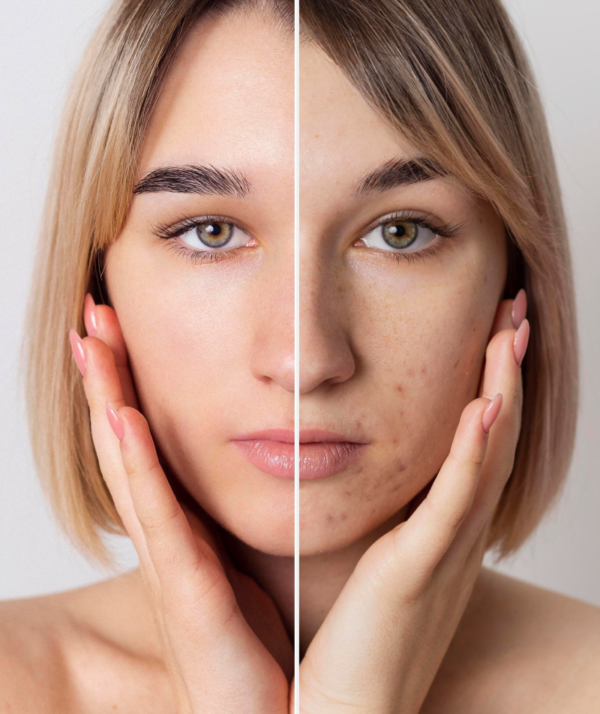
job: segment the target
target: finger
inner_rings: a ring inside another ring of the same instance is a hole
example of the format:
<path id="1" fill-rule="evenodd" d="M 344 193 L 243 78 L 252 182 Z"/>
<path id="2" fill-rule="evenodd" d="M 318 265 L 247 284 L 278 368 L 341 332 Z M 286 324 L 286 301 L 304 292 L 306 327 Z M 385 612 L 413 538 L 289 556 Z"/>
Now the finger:
<path id="1" fill-rule="evenodd" d="M 127 350 L 116 312 L 111 307 L 104 305 L 96 305 L 91 294 L 87 293 L 84 303 L 84 320 L 88 336 L 94 336 L 99 338 L 109 347 L 113 354 L 117 371 L 123 392 L 123 396 L 127 405 L 138 409 L 138 404 L 130 368 Z"/>
<path id="2" fill-rule="evenodd" d="M 419 561 L 417 568 L 420 573 L 427 574 L 437 565 L 454 540 L 461 525 L 471 509 L 487 448 L 488 434 L 502 407 L 502 396 L 498 395 L 492 400 L 480 398 L 468 404 L 463 411 L 449 454 L 435 479 L 427 496 L 402 528 L 397 530 L 397 550 L 403 553 L 416 555 Z"/>
<path id="3" fill-rule="evenodd" d="M 72 349 L 83 375 L 83 384 L 90 411 L 90 420 L 93 440 L 102 475 L 109 490 L 118 513 L 128 534 L 132 540 L 142 561 L 147 555 L 143 536 L 132 505 L 125 471 L 122 462 L 118 439 L 114 435 L 106 416 L 105 405 L 107 401 L 118 407 L 124 406 L 123 394 L 115 364 L 113 353 L 105 343 L 96 337 L 87 337 L 82 340 L 74 330 L 70 333 Z"/>
<path id="4" fill-rule="evenodd" d="M 201 599 L 204 612 L 220 613 L 227 618 L 237 607 L 234 594 L 218 558 L 205 540 L 194 536 L 187 518 L 173 491 L 160 464 L 147 421 L 140 412 L 129 407 L 113 410 L 107 404 L 107 414 L 119 441 L 122 460 L 127 476 L 133 506 L 143 532 L 149 555 L 160 583 L 161 590 L 180 602 L 182 598 L 197 605 Z"/>
<path id="5" fill-rule="evenodd" d="M 520 433 L 523 396 L 521 370 L 516 358 L 515 342 L 528 337 L 529 323 L 525 318 L 519 329 L 519 339 L 514 328 L 502 330 L 492 340 L 487 348 L 485 369 L 482 387 L 483 396 L 488 397 L 495 393 L 502 392 L 504 400 L 504 406 L 490 435 L 486 457 L 482 468 L 480 488 L 475 498 L 474 507 L 469 519 L 470 523 L 465 524 L 465 532 L 473 528 L 475 533 L 479 532 L 485 523 L 491 519 L 506 483 L 512 471 L 516 449 Z"/>

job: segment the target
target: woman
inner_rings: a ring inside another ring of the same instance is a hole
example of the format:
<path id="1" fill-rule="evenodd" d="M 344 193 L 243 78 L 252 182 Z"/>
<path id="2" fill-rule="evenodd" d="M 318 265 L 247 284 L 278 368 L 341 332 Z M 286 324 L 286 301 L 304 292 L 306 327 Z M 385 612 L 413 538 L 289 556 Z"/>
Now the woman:
<path id="1" fill-rule="evenodd" d="M 7 704 L 20 711 L 72 711 L 287 712 L 290 659 L 293 496 L 289 459 L 293 388 L 291 192 L 292 96 L 289 12 L 269 4 L 204 8 L 179 2 L 151 8 L 137 2 L 116 7 L 80 77 L 63 142 L 33 311 L 31 393 L 38 457 L 64 521 L 86 546 L 98 552 L 97 527 L 115 528 L 121 520 L 140 554 L 141 571 L 82 591 L 3 606 L 2 692 Z M 524 359 L 530 319 L 533 346 L 551 338 L 569 312 L 569 302 L 549 328 L 539 319 L 543 286 L 520 276 L 502 229 L 534 216 L 501 212 L 510 204 L 487 200 L 475 153 L 461 168 L 472 171 L 483 197 L 467 190 L 455 151 L 449 168 L 438 133 L 427 147 L 405 122 L 399 135 L 370 106 L 380 106 L 351 72 L 378 65 L 327 46 L 328 4 L 318 2 L 306 16 L 307 44 L 303 45 L 303 155 L 302 190 L 301 455 L 302 494 L 301 707 L 304 712 L 397 711 L 444 710 L 479 711 L 495 682 L 468 667 L 487 642 L 494 663 L 507 644 L 496 634 L 475 639 L 469 616 L 505 624 L 485 597 L 486 575 L 477 580 L 492 513 L 510 470 L 519 432 L 521 365 L 545 364 L 533 348 Z M 580 656 L 594 651 L 596 614 L 578 607 L 572 616 L 562 601 L 554 611 L 570 625 L 559 642 Z M 368 3 L 379 31 L 357 47 L 385 38 L 409 6 L 392 4 L 393 26 L 383 4 Z M 344 4 L 356 17 L 332 16 L 336 32 L 352 49 L 352 30 L 371 27 L 355 2 Z M 566 464 L 573 418 L 550 429 L 556 451 Z M 580 675 L 570 712 L 593 692 L 591 678 Z M 496 708 L 534 708 L 506 688 Z M 557 271 L 552 276 L 568 300 L 568 271 Z M 517 524 L 509 486 L 503 498 L 511 526 Z M 77 373 L 62 337 L 74 323 L 80 330 L 70 335 Z M 575 622 L 589 631 L 586 643 L 571 638 Z M 491 335 L 480 396 L 475 400 L 486 345 Z M 462 221 L 440 221 L 434 212 L 460 214 Z M 562 382 L 559 403 L 569 404 L 570 385 Z M 543 649 L 521 629 L 517 641 Z M 572 369 L 572 354 L 562 350 L 563 365 Z M 330 59 L 349 72 L 359 93 Z M 547 613 L 549 595 L 535 601 Z M 388 68 L 379 78 L 399 76 Z"/>
<path id="2" fill-rule="evenodd" d="M 597 708 L 600 619 L 598 610 L 481 569 L 483 553 L 492 546 L 503 556 L 518 549 L 546 511 L 566 474 L 574 436 L 577 378 L 572 278 L 558 184 L 543 115 L 528 65 L 504 9 L 494 0 L 343 2 L 302 0 L 303 40 L 301 51 L 300 144 L 301 272 L 300 440 L 322 442 L 304 447 L 312 457 L 300 465 L 300 648 L 300 699 L 302 712 L 588 712 Z"/>
<path id="3" fill-rule="evenodd" d="M 41 473 L 60 518 L 78 544 L 92 556 L 104 557 L 99 530 L 125 530 L 138 548 L 142 569 L 85 589 L 2 605 L 0 688 L 3 711 L 78 713 L 88 711 L 196 712 L 200 691 L 203 711 L 267 710 L 262 703 L 287 708 L 292 670 L 294 482 L 285 456 L 293 446 L 293 194 L 293 9 L 286 2 L 214 3 L 167 1 L 115 3 L 89 50 L 72 91 L 57 152 L 31 309 L 29 393 L 33 440 Z M 164 524 L 172 533 L 161 536 L 151 513 L 139 511 L 106 410 L 147 440 L 146 415 L 171 486 L 160 467 L 140 484 L 168 515 Z M 166 560 L 161 565 L 150 539 L 153 532 Z M 164 568 L 176 566 L 182 577 L 165 576 Z M 196 584 L 192 572 L 203 563 Z"/>

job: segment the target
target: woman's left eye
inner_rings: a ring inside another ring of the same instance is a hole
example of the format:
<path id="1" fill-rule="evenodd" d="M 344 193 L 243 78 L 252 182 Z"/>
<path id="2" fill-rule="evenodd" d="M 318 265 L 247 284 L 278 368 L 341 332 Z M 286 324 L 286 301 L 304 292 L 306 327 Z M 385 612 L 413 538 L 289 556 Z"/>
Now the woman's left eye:
<path id="1" fill-rule="evenodd" d="M 412 252 L 423 248 L 435 239 L 436 233 L 429 228 L 415 221 L 394 219 L 381 224 L 360 239 L 362 243 L 368 247 L 386 251 L 405 252 Z"/>
<path id="2" fill-rule="evenodd" d="M 195 225 L 190 229 L 182 233 L 178 236 L 181 241 L 191 248 L 202 251 L 211 251 L 220 249 L 226 247 L 230 249 L 241 247 L 247 245 L 251 238 L 243 231 L 232 223 L 219 221 L 206 221 Z"/>

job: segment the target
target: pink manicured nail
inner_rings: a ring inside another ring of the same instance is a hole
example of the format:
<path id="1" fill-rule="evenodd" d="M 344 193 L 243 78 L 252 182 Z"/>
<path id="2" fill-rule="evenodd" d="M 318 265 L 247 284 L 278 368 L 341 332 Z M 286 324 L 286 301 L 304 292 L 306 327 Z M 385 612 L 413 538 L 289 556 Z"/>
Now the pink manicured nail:
<path id="1" fill-rule="evenodd" d="M 528 320 L 524 319 L 517 331 L 514 340 L 514 354 L 517 366 L 521 366 L 523 360 L 527 349 L 530 331 L 530 326 Z"/>
<path id="2" fill-rule="evenodd" d="M 82 376 L 86 374 L 87 364 L 82 341 L 75 329 L 71 329 L 69 335 L 70 343 L 74 358 Z"/>
<path id="3" fill-rule="evenodd" d="M 106 412 L 109 423 L 113 431 L 119 440 L 122 441 L 124 437 L 124 428 L 122 423 L 116 411 L 109 402 L 106 402 Z"/>
<path id="4" fill-rule="evenodd" d="M 513 326 L 516 330 L 519 328 L 526 316 L 527 310 L 527 295 L 525 290 L 521 288 L 518 292 L 513 302 L 512 310 L 512 314 L 511 314 Z"/>
<path id="5" fill-rule="evenodd" d="M 501 410 L 503 399 L 502 394 L 498 393 L 491 401 L 486 408 L 483 414 L 482 421 L 482 429 L 487 435 L 497 418 Z"/>
<path id="6" fill-rule="evenodd" d="M 97 323 L 95 307 L 96 306 L 92 296 L 88 293 L 85 298 L 84 305 L 84 321 L 87 333 L 90 336 L 96 336 L 97 332 Z"/>

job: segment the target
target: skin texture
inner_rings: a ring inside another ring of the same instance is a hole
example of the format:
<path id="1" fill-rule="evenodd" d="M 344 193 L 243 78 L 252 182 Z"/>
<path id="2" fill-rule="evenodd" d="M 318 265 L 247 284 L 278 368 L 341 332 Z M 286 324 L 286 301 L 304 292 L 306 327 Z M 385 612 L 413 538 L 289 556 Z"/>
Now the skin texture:
<path id="1" fill-rule="evenodd" d="M 331 428 L 368 441 L 360 463 L 333 478 L 303 485 L 301 620 L 303 714 L 382 712 L 464 714 L 530 712 L 587 714 L 595 706 L 600 621 L 598 610 L 480 570 L 487 525 L 509 472 L 519 429 L 520 372 L 515 361 L 511 301 L 499 302 L 505 271 L 502 230 L 492 213 L 449 180 L 439 180 L 358 201 L 352 186 L 366 172 L 387 159 L 413 155 L 319 54 L 306 54 L 303 101 L 302 240 L 301 427 Z M 283 206 L 290 187 L 278 162 L 287 145 L 277 116 L 266 133 L 259 124 L 285 108 L 277 33 L 252 13 L 206 24 L 206 35 L 189 37 L 168 79 L 140 158 L 140 177 L 157 166 L 199 161 L 244 171 L 256 192 L 246 199 L 151 194 L 135 197 L 127 224 L 108 254 L 106 280 L 114 309 L 85 302 L 86 338 L 74 341 L 89 405 L 94 439 L 102 471 L 141 560 L 141 570 L 79 591 L 0 605 L 0 712 L 189 712 L 286 713 L 291 649 L 276 609 L 288 559 L 272 555 L 289 553 L 289 485 L 257 471 L 230 449 L 229 439 L 245 430 L 292 424 L 292 341 L 285 329 L 291 298 L 291 218 Z M 423 262 L 397 263 L 353 243 L 368 222 L 385 212 L 408 207 L 440 215 L 441 220 L 465 223 L 459 237 Z M 152 224 L 207 212 L 239 215 L 256 239 L 234 259 L 197 266 L 152 235 Z M 240 538 L 226 544 L 266 587 L 268 595 L 235 568 L 213 532 L 198 518 L 199 504 Z M 481 428 L 483 412 L 496 392 L 503 393 L 503 407 L 488 437 Z M 181 509 L 166 479 L 178 479 L 197 500 L 196 514 Z M 440 471 L 428 496 L 407 521 L 406 503 Z M 254 106 L 256 95 L 271 100 L 269 113 Z M 112 428 L 104 408 L 108 400 L 116 412 Z M 153 441 L 159 446 L 168 474 L 159 467 Z"/>
<path id="2" fill-rule="evenodd" d="M 301 52 L 300 124 L 301 128 L 300 188 L 301 222 L 300 427 L 338 431 L 351 440 L 368 442 L 357 462 L 331 478 L 302 482 L 300 498 L 302 555 L 341 550 L 376 529 L 408 503 L 434 476 L 446 455 L 463 406 L 477 394 L 485 348 L 507 273 L 503 226 L 489 206 L 483 204 L 452 178 L 430 180 L 357 198 L 356 188 L 362 177 L 390 160 L 416 157 L 417 152 L 393 133 L 320 50 L 306 43 Z M 431 214 L 439 226 L 448 223 L 462 225 L 456 238 L 439 240 L 437 254 L 409 262 L 381 250 L 354 245 L 368 226 L 383 215 L 409 209 L 416 215 Z"/>
<path id="3" fill-rule="evenodd" d="M 157 168 L 195 164 L 208 165 L 242 174 L 251 186 L 246 196 L 204 196 L 163 192 L 135 195 L 125 226 L 107 254 L 105 278 L 111 302 L 117 312 L 126 343 L 139 402 L 150 424 L 160 453 L 191 495 L 225 528 L 259 551 L 280 555 L 293 555 L 293 482 L 266 474 L 251 464 L 230 440 L 248 433 L 271 428 L 293 429 L 293 39 L 281 29 L 275 31 L 273 22 L 259 13 L 235 13 L 224 18 L 206 19 L 188 36 L 165 83 L 144 142 L 139 161 L 138 179 Z M 194 263 L 176 250 L 175 242 L 156 238 L 155 227 L 205 215 L 224 216 L 244 226 L 252 247 L 238 249 L 217 262 Z"/>

